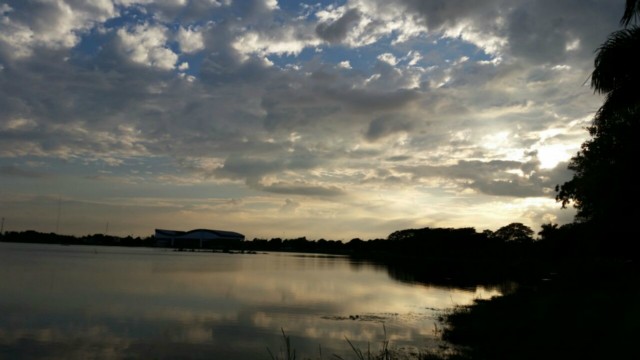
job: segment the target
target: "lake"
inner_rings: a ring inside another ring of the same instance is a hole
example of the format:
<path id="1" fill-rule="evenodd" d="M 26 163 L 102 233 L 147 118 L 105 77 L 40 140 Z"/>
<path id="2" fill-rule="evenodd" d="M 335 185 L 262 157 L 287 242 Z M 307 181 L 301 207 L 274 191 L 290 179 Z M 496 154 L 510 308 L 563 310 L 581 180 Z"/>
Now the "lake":
<path id="1" fill-rule="evenodd" d="M 177 252 L 164 249 L 0 243 L 0 358 L 57 359 L 271 359 L 268 349 L 277 356 L 284 349 L 282 330 L 289 336 L 299 358 L 327 358 L 335 353 L 349 360 L 353 354 L 345 338 L 364 349 L 378 350 L 386 335 L 391 347 L 411 352 L 434 347 L 438 344 L 433 325 L 442 310 L 499 294 L 496 289 L 458 289 L 400 282 L 391 278 L 383 266 L 353 261 L 347 257 L 296 253 L 240 254 Z"/>

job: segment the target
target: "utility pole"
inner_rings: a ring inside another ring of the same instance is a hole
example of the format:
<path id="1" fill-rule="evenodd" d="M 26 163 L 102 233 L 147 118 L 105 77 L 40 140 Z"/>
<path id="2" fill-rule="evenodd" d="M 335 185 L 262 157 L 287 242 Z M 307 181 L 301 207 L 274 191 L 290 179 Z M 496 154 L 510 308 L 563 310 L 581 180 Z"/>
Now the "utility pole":
<path id="1" fill-rule="evenodd" d="M 4 223 L 5 219 L 6 218 L 2 217 L 0 227 L 0 236 L 3 236 L 4 232 Z"/>

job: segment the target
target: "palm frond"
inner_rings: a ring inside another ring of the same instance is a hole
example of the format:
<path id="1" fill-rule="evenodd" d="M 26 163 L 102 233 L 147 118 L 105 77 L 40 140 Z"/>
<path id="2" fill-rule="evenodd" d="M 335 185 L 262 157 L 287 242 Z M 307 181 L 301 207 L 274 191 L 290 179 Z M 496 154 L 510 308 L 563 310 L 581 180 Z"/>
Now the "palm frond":
<path id="1" fill-rule="evenodd" d="M 613 32 L 608 38 L 599 48 L 594 63 L 594 69 L 591 75 L 591 86 L 597 93 L 609 93 L 612 91 L 640 84 L 640 51 L 640 29 L 638 26 Z"/>
<path id="2" fill-rule="evenodd" d="M 627 0 L 625 6 L 624 13 L 619 23 L 626 28 L 632 21 L 632 20 L 637 21 L 638 17 L 640 17 L 640 0 Z"/>

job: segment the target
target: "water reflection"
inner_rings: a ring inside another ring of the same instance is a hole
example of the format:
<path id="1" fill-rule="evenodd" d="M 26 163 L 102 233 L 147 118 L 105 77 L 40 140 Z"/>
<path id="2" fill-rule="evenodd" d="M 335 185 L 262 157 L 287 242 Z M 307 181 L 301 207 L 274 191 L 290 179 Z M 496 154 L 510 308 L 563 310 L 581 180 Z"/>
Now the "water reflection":
<path id="1" fill-rule="evenodd" d="M 382 321 L 393 346 L 429 347 L 435 341 L 433 334 L 434 309 L 442 309 L 471 302 L 475 298 L 498 294 L 481 288 L 471 291 L 404 283 L 393 280 L 382 267 L 353 262 L 342 256 L 282 254 L 237 255 L 204 253 L 178 253 L 154 249 L 107 248 L 2 243 L 0 247 L 0 312 L 0 356 L 10 358 L 215 358 L 238 359 L 268 358 L 266 347 L 276 350 L 281 346 L 281 328 L 287 332 L 299 353 L 316 355 L 319 343 L 326 353 L 349 354 L 345 336 L 357 343 L 377 343 L 383 339 Z"/>

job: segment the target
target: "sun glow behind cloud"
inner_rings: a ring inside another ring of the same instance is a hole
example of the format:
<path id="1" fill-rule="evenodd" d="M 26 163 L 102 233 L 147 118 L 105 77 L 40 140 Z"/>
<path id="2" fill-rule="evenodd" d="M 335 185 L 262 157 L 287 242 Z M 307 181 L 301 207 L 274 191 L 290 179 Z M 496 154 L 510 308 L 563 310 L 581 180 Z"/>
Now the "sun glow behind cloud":
<path id="1" fill-rule="evenodd" d="M 537 150 L 538 154 L 537 155 L 540 162 L 540 168 L 545 169 L 552 169 L 556 167 L 559 163 L 566 162 L 570 159 L 573 154 L 569 152 L 569 148 L 573 150 L 573 146 L 563 145 L 551 145 L 542 147 Z"/>
<path id="2" fill-rule="evenodd" d="M 108 220 L 116 233 L 147 235 L 160 224 L 183 229 L 194 227 L 233 229 L 251 236 L 305 236 L 316 238 L 382 237 L 400 228 L 430 226 L 468 226 L 494 228 L 516 220 L 535 227 L 547 220 L 568 221 L 574 213 L 560 209 L 553 199 L 553 186 L 570 178 L 565 164 L 588 135 L 584 130 L 601 100 L 583 85 L 592 65 L 593 51 L 617 24 L 619 4 L 603 0 L 577 8 L 564 3 L 495 0 L 437 3 L 408 0 L 356 0 L 309 3 L 289 1 L 105 1 L 90 5 L 57 0 L 49 2 L 0 1 L 0 199 L 7 212 L 7 229 L 53 231 L 56 199 L 63 199 L 62 232 L 80 234 L 100 231 Z"/>

